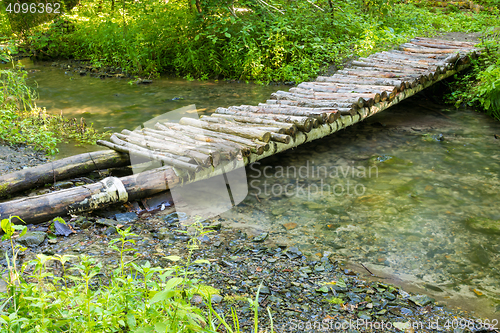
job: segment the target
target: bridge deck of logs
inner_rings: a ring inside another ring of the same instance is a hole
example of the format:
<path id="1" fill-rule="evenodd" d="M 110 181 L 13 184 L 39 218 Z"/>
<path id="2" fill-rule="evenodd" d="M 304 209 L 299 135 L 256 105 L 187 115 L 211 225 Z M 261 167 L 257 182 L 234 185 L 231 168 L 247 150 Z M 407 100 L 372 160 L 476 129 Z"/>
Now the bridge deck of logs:
<path id="1" fill-rule="evenodd" d="M 8 174 L 0 177 L 0 198 L 31 187 L 74 176 L 97 169 L 130 164 L 129 155 L 160 161 L 163 167 L 120 178 L 110 177 L 98 183 L 27 198 L 0 203 L 0 217 L 4 218 L 10 215 L 20 215 L 26 222 L 37 223 L 57 216 L 91 210 L 115 203 L 146 197 L 180 184 L 208 178 L 235 169 L 310 141 L 324 137 L 386 109 L 439 81 L 451 76 L 469 66 L 471 59 L 478 55 L 473 43 L 424 38 L 415 38 L 408 43 L 401 45 L 398 50 L 378 53 L 352 61 L 351 65 L 331 76 L 320 76 L 313 82 L 304 82 L 286 92 L 278 91 L 272 94 L 269 100 L 256 106 L 246 105 L 218 108 L 213 114 L 196 119 L 184 117 L 178 123 L 158 122 L 151 127 L 132 131 L 126 130 L 112 135 L 109 141 L 97 142 L 111 150 L 84 154 L 37 167 Z"/>

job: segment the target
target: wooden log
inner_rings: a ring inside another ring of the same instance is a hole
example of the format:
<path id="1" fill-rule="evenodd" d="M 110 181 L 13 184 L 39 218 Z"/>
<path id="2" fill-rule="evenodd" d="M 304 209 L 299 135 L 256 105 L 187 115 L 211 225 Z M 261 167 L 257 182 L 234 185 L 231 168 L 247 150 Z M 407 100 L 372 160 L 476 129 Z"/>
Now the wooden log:
<path id="1" fill-rule="evenodd" d="M 249 129 L 242 126 L 238 127 L 220 125 L 218 124 L 214 124 L 203 121 L 198 120 L 184 117 L 179 122 L 180 124 L 185 125 L 189 125 L 195 127 L 206 129 L 217 132 L 234 135 L 249 139 L 256 139 L 265 142 L 269 142 L 271 136 L 269 132 L 262 131 Z"/>
<path id="2" fill-rule="evenodd" d="M 259 124 L 270 125 L 281 128 L 285 129 L 285 133 L 293 137 L 297 132 L 297 127 L 292 123 L 280 122 L 272 120 L 250 117 L 236 116 L 214 113 L 210 116 L 214 117 L 218 117 L 231 120 L 236 122 L 248 124 Z"/>
<path id="3" fill-rule="evenodd" d="M 46 163 L 38 166 L 17 171 L 0 176 L 0 198 L 4 198 L 15 193 L 58 181 L 71 178 L 97 170 L 107 169 L 113 167 L 122 167 L 130 164 L 130 160 L 128 155 L 111 150 L 99 151 L 81 154 Z"/>
<path id="4" fill-rule="evenodd" d="M 390 59 L 364 58 L 360 58 L 360 60 L 372 63 L 377 64 L 382 68 L 386 66 L 403 65 L 409 68 L 414 68 L 418 69 L 431 70 L 434 68 L 440 73 L 438 74 L 445 73 L 449 68 L 450 70 L 453 66 L 452 64 L 444 62 L 444 61 L 429 63 L 422 64 L 422 62 L 414 62 L 406 61 L 398 59 Z"/>
<path id="5" fill-rule="evenodd" d="M 285 134 L 286 130 L 283 128 L 272 126 L 268 126 L 260 124 L 256 124 L 246 123 L 244 126 L 251 128 L 254 128 L 259 130 L 272 132 L 280 134 Z M 243 125 L 240 123 L 227 120 L 229 119 L 224 119 L 216 117 L 208 116 L 203 116 L 202 115 L 201 120 L 214 123 L 224 124 L 229 126 L 233 126 L 240 127 Z"/>
<path id="6" fill-rule="evenodd" d="M 280 134 L 272 132 L 271 133 L 271 140 L 273 141 L 280 142 L 285 144 L 289 144 L 291 142 L 291 138 L 289 135 L 285 134 Z"/>
<path id="7" fill-rule="evenodd" d="M 264 108 L 266 111 L 270 109 L 277 110 L 285 110 L 289 109 L 304 113 L 305 114 L 318 114 L 323 118 L 321 123 L 332 123 L 338 119 L 339 119 L 341 115 L 355 113 L 355 109 L 349 108 L 327 107 L 308 107 L 298 106 L 283 104 L 279 103 L 275 104 L 259 103 L 258 107 Z"/>
<path id="8" fill-rule="evenodd" d="M 291 116 L 280 114 L 273 114 L 272 112 L 264 113 L 257 113 L 245 111 L 223 108 L 217 108 L 215 113 L 223 114 L 240 116 L 249 117 L 254 117 L 257 119 L 261 119 L 274 120 L 282 122 L 288 122 L 293 124 L 301 131 L 306 133 L 310 132 L 313 127 L 313 119 L 308 117 Z"/>
<path id="9" fill-rule="evenodd" d="M 402 58 L 406 57 L 410 59 L 422 59 L 426 60 L 430 59 L 434 59 L 438 61 L 442 59 L 446 58 L 447 54 L 435 54 L 421 53 L 406 51 L 393 50 L 389 51 L 384 51 L 390 54 L 396 55 L 400 55 Z"/>
<path id="10" fill-rule="evenodd" d="M 386 69 L 374 67 L 353 67 L 346 71 L 358 71 L 365 74 L 361 76 L 367 75 L 367 76 L 371 75 L 365 73 L 374 73 L 378 72 L 386 78 L 387 73 L 391 73 L 395 77 L 407 77 L 412 78 L 414 77 L 419 79 L 417 80 L 423 81 L 420 79 L 424 78 L 423 83 L 428 80 L 432 80 L 434 76 L 432 71 L 414 68 L 409 70 L 393 70 L 389 71 Z"/>
<path id="11" fill-rule="evenodd" d="M 134 144 L 120 139 L 115 135 L 110 136 L 110 141 L 115 144 L 127 148 L 140 151 L 144 153 L 148 153 L 152 151 L 151 150 Z M 196 164 L 193 158 L 191 158 L 184 156 L 176 155 L 164 152 L 154 151 L 154 152 L 171 159 L 181 161 L 190 164 Z"/>
<path id="12" fill-rule="evenodd" d="M 206 147 L 212 151 L 216 151 L 221 152 L 221 156 L 227 158 L 225 159 L 230 159 L 239 154 L 240 150 L 236 147 L 228 145 L 218 143 L 202 141 L 192 139 L 183 135 L 182 139 L 192 145 L 199 147 Z M 158 138 L 172 138 L 164 132 L 146 128 L 141 130 L 144 133 L 154 136 Z M 184 139 L 188 138 L 188 140 Z"/>
<path id="13" fill-rule="evenodd" d="M 253 140 L 230 134 L 212 131 L 205 128 L 202 132 L 204 136 L 218 138 L 227 140 L 242 144 L 250 149 L 252 153 L 259 155 L 263 154 L 263 152 L 269 150 L 269 144 L 258 140 Z M 193 133 L 200 134 L 200 128 L 188 125 L 184 125 L 172 123 L 165 122 L 164 125 L 170 128 L 175 129 L 180 131 L 184 131 Z"/>
<path id="14" fill-rule="evenodd" d="M 406 82 L 403 80 L 389 79 L 376 77 L 370 78 L 366 77 L 362 78 L 355 76 L 337 75 L 335 76 L 331 76 L 327 77 L 323 76 L 318 76 L 317 81 L 324 82 L 347 83 L 351 83 L 355 80 L 357 80 L 356 83 L 362 85 L 383 85 L 396 87 L 399 91 L 403 84 L 406 88 Z"/>
<path id="15" fill-rule="evenodd" d="M 197 164 L 207 166 L 212 164 L 212 160 L 210 156 L 196 151 L 186 150 L 179 147 L 175 145 L 166 145 L 160 144 L 153 142 L 148 142 L 148 141 L 133 137 L 124 135 L 119 133 L 115 133 L 116 137 L 120 139 L 140 146 L 144 148 L 162 151 L 169 153 L 178 155 L 191 157 L 195 160 Z"/>
<path id="16" fill-rule="evenodd" d="M 403 54 L 393 53 L 377 53 L 372 55 L 367 58 L 372 60 L 376 59 L 384 61 L 389 62 L 393 60 L 400 61 L 398 62 L 418 63 L 422 65 L 427 65 L 436 64 L 441 62 L 445 59 L 436 59 L 428 57 L 423 58 L 421 57 L 415 57 Z"/>
<path id="17" fill-rule="evenodd" d="M 317 99 L 325 100 L 329 99 L 331 100 L 335 100 L 338 98 L 318 98 L 312 97 L 308 95 L 280 91 L 271 94 L 271 99 L 282 100 L 282 99 L 289 100 L 306 99 L 319 100 Z M 368 101 L 361 97 L 357 97 L 349 98 L 345 97 L 341 99 L 343 102 L 355 104 L 359 107 L 362 107 L 368 104 Z M 319 76 L 318 78 L 317 80 L 319 80 Z"/>
<path id="18" fill-rule="evenodd" d="M 313 89 L 305 89 L 296 87 L 298 88 L 291 88 L 288 92 L 295 93 L 305 95 L 309 95 L 314 98 L 329 99 L 345 99 L 362 98 L 365 100 L 374 99 L 374 103 L 380 102 L 380 93 L 362 93 L 352 92 L 354 93 L 348 92 L 326 92 L 316 91 Z"/>
<path id="19" fill-rule="evenodd" d="M 170 131 L 178 135 L 184 135 L 190 137 L 199 142 L 206 143 L 215 143 L 222 146 L 222 147 L 227 146 L 237 150 L 241 151 L 242 155 L 246 157 L 250 155 L 251 151 L 250 147 L 236 142 L 211 136 L 207 136 L 203 135 L 204 131 L 199 135 L 199 130 L 195 132 L 192 132 L 188 130 L 184 130 L 177 128 L 177 130 L 172 130 L 168 127 L 160 123 L 156 123 L 154 128 L 157 128 L 163 132 L 169 133 Z"/>
<path id="20" fill-rule="evenodd" d="M 97 183 L 81 186 L 32 197 L 0 203 L 0 218 L 7 218 L 11 216 L 18 216 L 29 224 L 33 224 L 47 221 L 55 217 L 78 213 L 102 208 L 114 204 L 144 198 L 163 191 L 180 183 L 181 179 L 171 167 L 164 167 L 121 178 L 109 177 Z"/>
<path id="21" fill-rule="evenodd" d="M 329 121 L 330 116 L 328 112 L 319 112 L 311 110 L 307 108 L 285 107 L 263 105 L 261 106 L 242 105 L 238 107 L 229 107 L 228 109 L 232 109 L 250 112 L 253 112 L 257 114 L 262 113 L 274 113 L 287 115 L 300 116 L 304 116 L 312 118 L 311 119 L 313 129 L 317 127 L 321 124 Z M 335 110 L 331 110 L 332 112 Z"/>
<path id="22" fill-rule="evenodd" d="M 452 67 L 443 60 L 435 62 L 435 61 L 430 62 L 430 61 L 415 60 L 403 59 L 387 57 L 380 57 L 377 55 L 373 55 L 366 58 L 360 58 L 359 60 L 364 62 L 368 62 L 376 64 L 393 66 L 395 65 L 400 66 L 404 66 L 408 68 L 413 68 L 428 69 L 433 68 L 439 66 L 444 67 L 448 69 Z"/>
<path id="23" fill-rule="evenodd" d="M 450 45 L 459 47 L 472 48 L 476 45 L 475 44 L 471 42 L 455 41 L 444 40 L 440 39 L 430 38 L 418 37 L 416 37 L 410 41 L 414 42 L 412 41 L 417 41 L 431 43 L 443 45 Z"/>
<path id="24" fill-rule="evenodd" d="M 350 76 L 369 77 L 391 78 L 392 79 L 420 79 L 423 74 L 400 73 L 391 72 L 377 71 L 363 70 L 348 69 L 344 70 L 338 72 L 341 74 L 350 75 Z"/>
<path id="25" fill-rule="evenodd" d="M 429 54 L 442 54 L 455 53 L 458 51 L 455 49 L 442 49 L 430 48 L 418 47 L 417 45 L 413 45 L 413 47 L 407 46 L 406 44 L 402 44 L 404 45 L 400 46 L 400 50 L 408 52 L 416 53 Z"/>
<path id="26" fill-rule="evenodd" d="M 358 106 L 351 103 L 338 101 L 339 100 L 331 101 L 332 100 L 324 101 L 314 100 L 308 99 L 286 100 L 273 100 L 269 99 L 271 100 L 267 100 L 265 104 L 270 105 L 280 105 L 284 106 L 285 105 L 303 107 L 310 107 L 315 108 L 313 107 L 328 108 L 338 109 L 341 108 L 356 109 L 360 108 Z M 318 83 L 323 83 L 328 84 L 328 82 L 315 82 Z M 264 105 L 263 103 L 259 103 L 259 105 Z"/>
<path id="27" fill-rule="evenodd" d="M 398 88 L 391 86 L 384 86 L 366 85 L 344 84 L 333 83 L 325 82 L 303 82 L 296 87 L 306 89 L 312 89 L 315 91 L 328 91 L 335 92 L 339 91 L 343 92 L 350 91 L 360 93 L 369 93 L 380 92 L 385 91 L 398 93 Z"/>
<path id="28" fill-rule="evenodd" d="M 162 136 L 164 137 L 159 138 L 151 135 L 147 135 L 143 133 L 139 132 L 134 132 L 127 130 L 123 130 L 122 134 L 128 135 L 147 142 L 152 142 L 158 144 L 163 147 L 167 146 L 168 147 L 174 145 L 179 148 L 192 151 L 196 151 L 203 154 L 211 156 L 211 162 L 212 166 L 217 166 L 221 158 L 230 159 L 231 157 L 230 152 L 225 151 L 204 145 L 197 145 L 173 138 Z"/>
<path id="29" fill-rule="evenodd" d="M 432 68 L 439 67 L 434 65 L 422 65 L 418 63 L 399 62 L 391 61 L 384 61 L 378 60 L 374 61 L 373 59 L 364 58 L 360 58 L 359 61 L 353 61 L 352 65 L 357 67 L 372 68 L 378 68 L 383 69 L 387 71 L 394 70 L 400 70 L 404 69 L 408 70 L 425 71 L 432 71 Z"/>
<path id="30" fill-rule="evenodd" d="M 463 47 L 461 46 L 445 44 L 441 44 L 424 42 L 417 40 L 412 40 L 411 44 L 414 45 L 426 47 L 430 48 L 445 49 L 462 49 Z"/>
<path id="31" fill-rule="evenodd" d="M 116 151 L 129 154 L 133 154 L 147 159 L 155 160 L 163 162 L 168 165 L 189 171 L 194 172 L 201 170 L 201 166 L 193 164 L 186 163 L 182 161 L 170 158 L 165 156 L 160 153 L 156 153 L 152 151 L 137 150 L 123 146 L 118 145 L 104 140 L 98 140 L 96 144 L 107 147 Z"/>

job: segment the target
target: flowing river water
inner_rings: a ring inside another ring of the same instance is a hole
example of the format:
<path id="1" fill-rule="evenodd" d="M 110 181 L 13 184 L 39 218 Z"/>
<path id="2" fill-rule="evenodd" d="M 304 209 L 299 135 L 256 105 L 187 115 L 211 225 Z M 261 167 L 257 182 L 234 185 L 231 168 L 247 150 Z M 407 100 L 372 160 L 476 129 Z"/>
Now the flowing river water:
<path id="1" fill-rule="evenodd" d="M 366 278 L 379 278 L 425 293 L 452 306 L 474 311 L 491 319 L 500 317 L 500 268 L 499 219 L 500 123 L 483 114 L 467 109 L 455 109 L 431 102 L 424 92 L 382 113 L 328 137 L 264 160 L 247 168 L 249 193 L 244 201 L 221 216 L 233 225 L 251 234 L 267 232 L 272 241 L 298 247 L 301 252 L 314 258 L 328 251 L 366 274 Z M 128 84 L 126 79 L 99 79 L 77 75 L 46 63 L 26 63 L 32 80 L 36 80 L 40 97 L 37 103 L 53 114 L 62 111 L 67 117 L 83 117 L 97 128 L 119 131 L 123 128 L 132 129 L 155 116 L 193 103 L 208 114 L 220 106 L 263 103 L 273 91 L 284 87 L 207 81 L 203 82 L 163 78 L 150 85 Z M 95 149 L 91 147 L 76 148 L 69 144 L 62 146 L 60 157 Z M 377 277 L 371 277 L 368 270 Z"/>

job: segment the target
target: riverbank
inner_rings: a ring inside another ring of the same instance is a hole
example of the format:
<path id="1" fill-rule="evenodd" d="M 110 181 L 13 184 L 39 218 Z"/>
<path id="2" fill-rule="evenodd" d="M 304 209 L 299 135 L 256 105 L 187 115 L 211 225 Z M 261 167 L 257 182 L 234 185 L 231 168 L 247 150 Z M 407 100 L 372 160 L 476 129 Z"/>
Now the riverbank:
<path id="1" fill-rule="evenodd" d="M 220 297 L 212 297 L 216 309 L 227 311 L 231 305 L 239 309 L 238 317 L 245 332 L 252 326 L 253 314 L 245 299 L 254 297 L 257 288 L 262 280 L 260 321 L 263 329 L 270 324 L 265 309 L 268 305 L 273 315 L 273 323 L 277 332 L 298 331 L 318 332 L 317 323 L 329 320 L 328 327 L 341 332 L 350 329 L 360 332 L 370 332 L 370 327 L 363 326 L 364 321 L 372 323 L 374 331 L 380 331 L 381 322 L 402 328 L 404 323 L 413 322 L 415 332 L 460 331 L 460 325 L 471 325 L 472 321 L 479 323 L 471 313 L 452 311 L 443 307 L 444 301 L 459 306 L 470 299 L 450 301 L 440 296 L 441 302 L 435 303 L 425 290 L 418 291 L 418 297 L 408 291 L 417 291 L 414 286 L 397 287 L 388 283 L 405 284 L 398 280 L 398 274 L 384 275 L 365 261 L 367 269 L 360 266 L 354 267 L 348 256 L 356 233 L 346 234 L 343 242 L 328 243 L 329 250 L 303 249 L 304 240 L 293 238 L 307 217 L 299 215 L 281 228 L 268 228 L 257 225 L 251 216 L 239 219 L 237 215 L 250 205 L 258 206 L 273 215 L 280 216 L 285 212 L 275 212 L 259 201 L 273 201 L 279 198 L 262 196 L 251 203 L 247 201 L 231 214 L 205 221 L 206 226 L 214 226 L 216 231 L 200 237 L 200 248 L 194 252 L 193 260 L 206 258 L 211 263 L 192 267 L 201 281 L 216 288 Z M 191 232 L 187 227 L 191 221 L 183 218 L 182 214 L 175 215 L 170 198 L 164 197 L 149 202 L 163 202 L 166 208 L 162 211 L 148 212 L 136 205 L 113 207 L 84 216 L 67 219 L 73 230 L 68 236 L 49 236 L 55 232 L 48 223 L 28 227 L 36 236 L 23 241 L 22 245 L 30 245 L 21 262 L 27 262 L 41 252 L 46 255 L 88 255 L 98 261 L 109 271 L 120 264 L 119 254 L 109 248 L 110 241 L 118 237 L 116 226 L 132 227 L 132 231 L 139 235 L 134 246 L 138 251 L 127 254 L 124 261 L 142 264 L 148 261 L 154 266 L 168 267 L 173 264 L 166 256 L 178 256 L 186 260 L 189 236 L 176 230 Z M 422 138 L 433 137 L 424 134 L 435 129 L 442 133 L 452 113 L 421 111 L 411 119 L 403 114 L 386 115 L 385 120 L 370 120 L 365 131 L 358 130 L 354 136 L 348 133 L 340 134 L 358 141 L 370 136 L 378 142 L 381 138 L 375 134 L 388 135 L 395 140 L 399 133 L 408 132 L 423 133 Z M 353 224 L 356 215 L 338 214 L 348 224 Z M 192 303 L 203 308 L 201 297 L 193 297 Z M 436 254 L 436 264 L 443 249 L 434 248 L 429 251 Z M 320 145 L 313 145 L 308 151 L 324 151 Z M 80 180 L 75 179 L 59 186 L 73 186 Z M 305 206 L 317 211 L 319 202 L 314 205 L 310 202 Z M 476 329 L 463 331 L 483 332 L 477 324 Z M 488 316 L 489 323 L 494 323 L 495 316 Z M 353 152 L 349 152 L 353 157 L 364 158 Z M 465 138 L 471 143 L 471 132 Z M 448 132 L 457 132 L 455 128 L 448 128 Z M 9 246 L 2 242 L 5 251 Z M 416 186 L 414 196 L 420 191 Z M 287 242 L 283 235 L 291 237 Z M 430 326 L 427 330 L 419 325 Z M 397 139 L 393 144 L 401 145 Z M 368 270 L 377 275 L 372 277 Z M 440 327 L 434 328 L 436 321 Z M 336 153 L 345 154 L 337 149 Z M 405 119 L 401 125 L 399 119 Z M 102 170 L 105 175 L 111 174 Z"/>
<path id="2" fill-rule="evenodd" d="M 498 20 L 495 10 L 474 10 L 470 8 L 447 8 L 435 7 L 433 3 L 365 3 L 351 2 L 338 4 L 278 1 L 272 6 L 257 4 L 234 4 L 241 7 L 228 11 L 228 7 L 214 2 L 206 3 L 202 11 L 195 11 L 184 2 L 169 6 L 159 3 L 152 3 L 147 5 L 129 4 L 124 15 L 119 14 L 113 6 L 92 1 L 76 7 L 69 13 L 48 24 L 31 29 L 25 42 L 33 54 L 46 59 L 62 58 L 87 59 L 97 68 L 112 67 L 133 75 L 140 75 L 148 79 L 164 73 L 174 74 L 189 79 L 219 79 L 248 80 L 262 83 L 277 82 L 302 82 L 313 78 L 330 67 L 339 66 L 349 58 L 366 55 L 398 45 L 416 35 L 425 36 L 434 35 L 440 31 L 480 32 L 491 26 L 495 26 Z"/>
<path id="3" fill-rule="evenodd" d="M 326 331 L 373 332 L 387 331 L 426 332 L 485 332 L 485 320 L 478 319 L 469 313 L 448 310 L 428 296 L 412 294 L 383 281 L 366 281 L 356 272 L 348 268 L 344 259 L 333 251 L 328 251 L 318 254 L 320 260 L 312 260 L 295 246 L 277 243 L 265 233 L 253 236 L 226 226 L 236 222 L 217 218 L 203 223 L 208 227 L 213 226 L 216 231 L 199 237 L 199 248 L 195 251 L 191 260 L 206 259 L 209 263 L 192 266 L 190 279 L 196 279 L 218 290 L 211 296 L 215 309 L 228 316 L 231 307 L 236 308 L 240 326 L 243 332 L 250 331 L 253 325 L 253 312 L 246 298 L 254 298 L 261 281 L 259 304 L 259 329 L 269 331 L 270 322 L 265 309 L 270 308 L 275 332 L 318 332 L 320 327 Z M 50 223 L 30 227 L 28 233 L 15 241 L 29 248 L 21 257 L 19 264 L 33 260 L 37 254 L 52 255 L 87 255 L 101 263 L 107 273 L 120 265 L 119 253 L 109 249 L 110 241 L 118 237 L 114 228 L 119 225 L 125 228 L 130 226 L 136 235 L 135 251 L 127 253 L 123 260 L 141 265 L 149 261 L 152 267 L 160 266 L 167 267 L 173 264 L 167 257 L 177 256 L 187 261 L 189 236 L 177 230 L 185 230 L 193 222 L 174 212 L 171 206 L 156 214 L 116 213 L 103 211 L 83 217 L 73 217 L 69 223 L 72 231 L 69 236 L 50 237 Z M 194 296 L 190 301 L 194 305 L 206 310 L 201 297 Z M 67 268 L 73 267 L 78 261 L 75 257 L 65 264 Z M 6 242 L 2 242 L 3 251 L 9 250 Z"/>

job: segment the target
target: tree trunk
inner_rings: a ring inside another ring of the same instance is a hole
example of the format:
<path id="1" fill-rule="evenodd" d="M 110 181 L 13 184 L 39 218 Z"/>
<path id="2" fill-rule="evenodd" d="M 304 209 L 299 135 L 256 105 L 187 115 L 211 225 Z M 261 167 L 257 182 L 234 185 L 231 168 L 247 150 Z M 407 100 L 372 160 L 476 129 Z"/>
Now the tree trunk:
<path id="1" fill-rule="evenodd" d="M 181 179 L 175 173 L 171 167 L 164 167 L 121 178 L 109 177 L 97 183 L 58 191 L 47 194 L 0 203 L 0 217 L 5 218 L 12 216 L 18 216 L 28 224 L 44 222 L 58 216 L 63 216 L 69 214 L 77 214 L 81 212 L 99 209 L 113 204 L 136 200 L 136 199 L 147 197 L 166 190 L 170 187 L 180 183 Z"/>
<path id="2" fill-rule="evenodd" d="M 270 133 L 263 131 L 249 129 L 242 126 L 239 127 L 227 126 L 217 124 L 207 123 L 209 122 L 183 117 L 179 122 L 179 124 L 184 125 L 188 125 L 200 128 L 206 129 L 217 132 L 234 135 L 249 139 L 256 139 L 267 143 L 270 139 Z"/>
<path id="3" fill-rule="evenodd" d="M 306 133 L 310 132 L 313 127 L 313 118 L 298 116 L 292 116 L 278 113 L 274 114 L 271 110 L 266 113 L 256 113 L 247 111 L 224 108 L 217 108 L 216 113 L 223 114 L 240 116 L 258 119 L 262 119 L 273 120 L 292 123 L 300 130 Z"/>
<path id="4" fill-rule="evenodd" d="M 130 160 L 128 155 L 111 150 L 100 151 L 81 154 L 55 161 L 35 167 L 14 172 L 0 176 L 0 198 L 3 198 L 14 193 L 62 180 L 74 177 L 94 171 L 114 167 L 122 167 L 130 164 Z"/>

